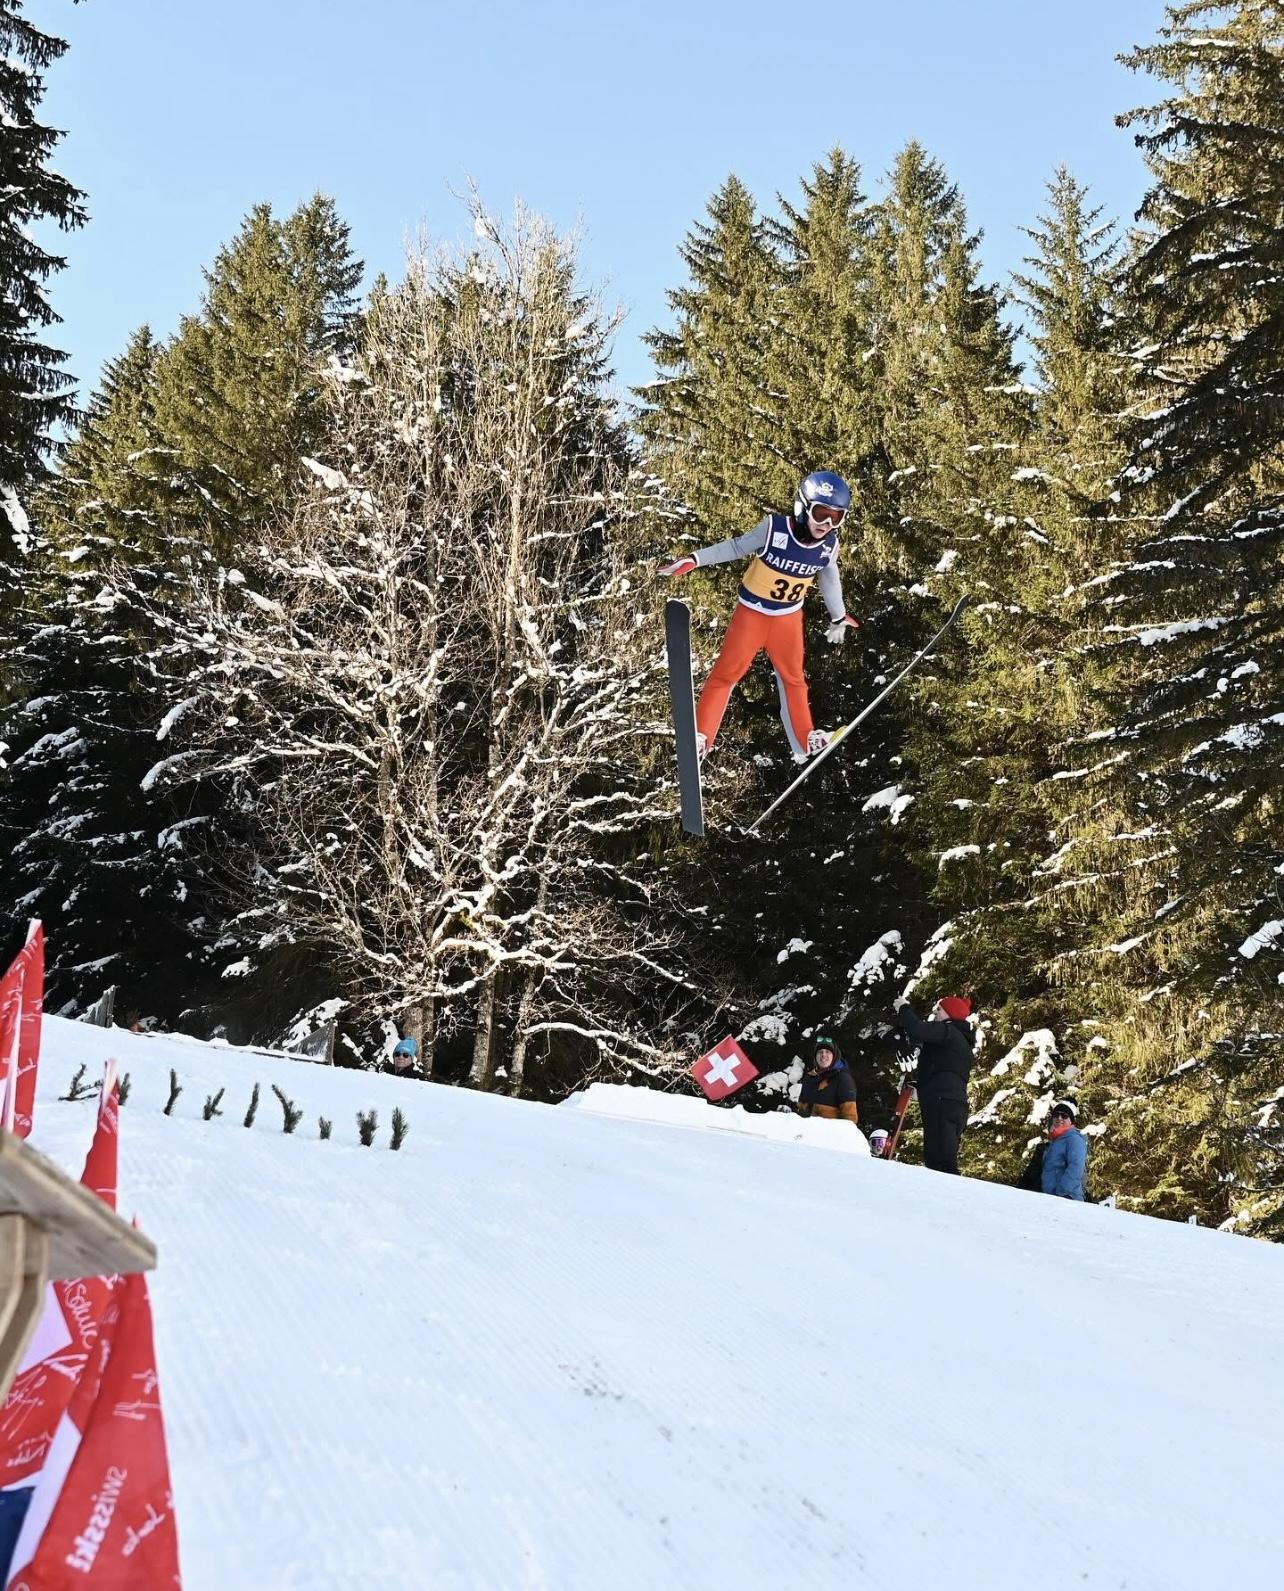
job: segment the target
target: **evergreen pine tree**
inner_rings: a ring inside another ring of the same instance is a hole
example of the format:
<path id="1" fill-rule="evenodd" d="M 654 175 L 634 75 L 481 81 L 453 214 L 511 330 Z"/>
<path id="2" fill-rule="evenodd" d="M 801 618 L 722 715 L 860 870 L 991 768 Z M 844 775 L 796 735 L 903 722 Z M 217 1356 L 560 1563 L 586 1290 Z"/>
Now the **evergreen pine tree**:
<path id="1" fill-rule="evenodd" d="M 1278 1083 L 1279 982 L 1284 964 L 1280 879 L 1284 866 L 1279 770 L 1284 734 L 1284 548 L 1284 478 L 1280 464 L 1284 427 L 1284 180 L 1279 131 L 1284 114 L 1284 7 L 1264 0 L 1217 5 L 1202 2 L 1171 7 L 1158 41 L 1125 58 L 1168 88 L 1161 102 L 1120 119 L 1135 128 L 1152 176 L 1128 281 L 1140 332 L 1135 350 L 1142 395 L 1131 428 L 1124 503 L 1154 516 L 1100 592 L 1104 634 L 1112 642 L 1125 686 L 1111 730 L 1114 798 L 1133 815 L 1128 832 L 1158 840 L 1134 874 L 1121 922 L 1131 1004 L 1119 1012 L 1113 1043 L 1121 1101 L 1116 1148 L 1149 1190 L 1146 1207 L 1215 1219 L 1241 1215 L 1262 1223 L 1281 1219 L 1281 1122 L 1271 1100 Z"/>
<path id="2" fill-rule="evenodd" d="M 1001 320 L 1002 298 L 979 280 L 978 237 L 968 232 L 963 199 L 939 163 L 913 142 L 898 155 L 888 179 L 889 194 L 875 209 L 872 250 L 874 308 L 870 382 L 878 398 L 877 469 L 872 471 L 867 496 L 870 552 L 884 568 L 921 581 L 945 557 L 954 582 L 982 577 L 995 552 L 994 517 L 1008 510 L 1007 463 L 1029 418 L 1012 354 L 1013 331 Z"/>
<path id="3" fill-rule="evenodd" d="M 43 32 L 24 16 L 21 0 L 0 0 L 0 259 L 0 496 L 11 498 L 15 488 L 41 475 L 52 428 L 72 417 L 71 377 L 61 368 L 64 355 L 43 340 L 44 332 L 59 319 L 45 297 L 44 282 L 66 262 L 43 247 L 32 233 L 36 223 L 52 221 L 66 231 L 84 222 L 83 194 L 47 165 L 61 134 L 37 120 L 45 69 L 65 52 L 66 42 Z M 0 555 L 10 537 L 8 516 L 0 512 Z"/>
<path id="4" fill-rule="evenodd" d="M 195 792 L 158 787 L 147 776 L 169 749 L 164 741 L 183 710 L 182 697 L 159 678 L 153 664 L 164 633 L 157 621 L 188 589 L 188 568 L 234 546 L 287 504 L 305 476 L 300 462 L 325 422 L 321 365 L 345 345 L 356 266 L 330 201 L 318 197 L 278 224 L 260 207 L 211 273 L 207 315 L 190 319 L 172 344 L 159 350 L 144 327 L 109 367 L 57 474 L 35 500 L 42 555 L 25 587 L 26 610 L 9 661 L 13 695 L 0 735 L 8 744 L 0 888 L 16 916 L 38 907 L 50 924 L 50 987 L 54 1000 L 86 1002 L 103 978 L 124 986 L 129 1003 L 171 1022 L 202 989 L 203 948 L 217 937 L 224 910 L 221 870 L 242 848 L 241 818 L 214 782 Z"/>
<path id="5" fill-rule="evenodd" d="M 677 322 L 672 330 L 654 330 L 646 336 L 659 372 L 657 380 L 638 391 L 645 405 L 638 424 L 653 463 L 690 517 L 689 532 L 696 544 L 749 528 L 771 503 L 793 493 L 797 468 L 779 453 L 777 413 L 766 376 L 769 346 L 778 323 L 780 270 L 751 193 L 732 175 L 708 203 L 709 222 L 697 222 L 680 250 L 691 283 L 668 294 Z"/>
<path id="6" fill-rule="evenodd" d="M 904 898 L 897 920 L 911 964 L 921 948 L 928 966 L 915 993 L 924 997 L 972 986 L 968 949 L 976 913 L 1004 859 L 1005 828 L 1011 812 L 1008 697 L 977 682 L 1002 675 L 1000 652 L 1013 603 L 1007 600 L 1014 558 L 1022 560 L 1013 475 L 1030 427 L 1029 399 L 1018 378 L 1002 296 L 979 277 L 978 238 L 968 229 L 964 201 L 939 162 L 913 142 L 898 155 L 873 218 L 872 386 L 878 406 L 875 451 L 866 491 L 864 555 L 878 571 L 888 599 L 877 624 L 886 654 L 903 655 L 922 642 L 962 591 L 973 595 L 974 613 L 892 704 L 877 733 L 887 736 L 885 789 L 875 792 L 885 822 L 896 826 Z"/>
<path id="7" fill-rule="evenodd" d="M 1070 1093 L 1084 1105 L 1084 1120 L 1097 1133 L 1110 1086 L 1095 963 L 1080 963 L 1075 955 L 1108 906 L 1111 883 L 1083 863 L 1089 848 L 1107 853 L 1127 826 L 1095 785 L 1074 777 L 1103 725 L 1110 682 L 1093 623 L 1098 577 L 1129 543 L 1129 526 L 1109 498 L 1123 458 L 1120 431 L 1128 377 L 1119 339 L 1118 243 L 1082 186 L 1063 167 L 1048 186 L 1048 211 L 1028 234 L 1035 248 L 1015 282 L 1035 356 L 1034 425 L 1013 460 L 1015 532 L 1009 567 L 987 619 L 985 642 L 970 659 L 967 687 L 980 780 L 971 806 L 956 809 L 953 842 L 978 845 L 977 853 L 942 866 L 940 896 L 958 916 L 950 966 L 986 1012 L 992 1042 L 972 1088 L 977 1121 L 967 1143 L 970 1163 L 997 1177 L 1013 1179 L 1056 1097 Z"/>
<path id="8" fill-rule="evenodd" d="M 280 222 L 266 203 L 253 207 L 234 240 L 222 249 L 207 275 L 203 311 L 187 318 L 157 363 L 155 417 L 160 449 L 149 466 L 167 500 L 167 515 L 222 553 L 230 554 L 250 528 L 286 503 L 297 485 L 300 458 L 313 450 L 325 426 L 325 393 L 320 374 L 329 356 L 342 354 L 351 334 L 353 297 L 363 266 L 352 256 L 348 231 L 328 196 L 318 195 Z"/>
<path id="9" fill-rule="evenodd" d="M 1284 288 L 1284 179 L 1279 130 L 1284 108 L 1284 7 L 1255 0 L 1227 6 L 1195 3 L 1174 7 L 1158 44 L 1134 52 L 1128 63 L 1173 86 L 1169 99 L 1122 119 L 1147 129 L 1138 135 L 1154 179 L 1141 213 L 1145 226 L 1131 277 L 1146 340 L 1139 354 L 1148 407 L 1132 427 L 1132 487 L 1158 506 L 1160 517 L 1111 591 L 1121 642 L 1143 656 L 1129 720 L 1148 775 L 1147 806 L 1183 837 L 1183 904 L 1172 913 L 1176 922 L 1206 918 L 1207 936 L 1187 966 L 1207 987 L 1243 983 L 1252 1006 L 1284 963 L 1284 931 L 1256 956 L 1241 955 L 1237 946 L 1269 916 L 1280 916 L 1275 871 L 1284 857 L 1277 774 L 1284 745 L 1284 520 Z"/>
<path id="10" fill-rule="evenodd" d="M 155 483 L 146 470 L 148 456 L 158 446 L 154 412 L 155 374 L 160 351 L 146 324 L 135 332 L 123 354 L 105 366 L 101 384 L 88 403 L 79 431 L 62 452 L 57 472 L 34 506 L 41 529 L 56 560 L 74 566 L 79 573 L 102 568 L 117 560 L 146 562 L 162 555 L 164 537 Z"/>
<path id="11" fill-rule="evenodd" d="M 869 243 L 869 207 L 861 189 L 859 165 L 838 147 L 802 182 L 802 205 L 779 199 L 780 217 L 768 219 L 765 230 L 781 262 L 782 280 L 765 375 L 778 424 L 779 449 L 787 468 L 780 481 L 778 502 L 788 502 L 797 479 L 813 468 L 835 468 L 859 488 L 874 438 L 874 402 L 869 375 L 871 303 Z"/>

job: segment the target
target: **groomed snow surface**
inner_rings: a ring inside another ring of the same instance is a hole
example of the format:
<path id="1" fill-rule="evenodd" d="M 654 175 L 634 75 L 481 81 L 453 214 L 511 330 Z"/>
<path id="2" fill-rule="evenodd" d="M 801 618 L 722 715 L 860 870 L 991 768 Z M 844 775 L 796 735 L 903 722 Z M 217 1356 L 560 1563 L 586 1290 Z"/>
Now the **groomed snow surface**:
<path id="1" fill-rule="evenodd" d="M 92 1132 L 94 1102 L 59 1103 L 77 1063 L 117 1055 L 133 1086 L 121 1118 L 122 1212 L 136 1211 L 161 1253 L 152 1289 L 186 1591 L 337 1591 L 353 1587 L 578 1591 L 875 1587 L 912 1590 L 1276 1591 L 1284 1561 L 1283 1251 L 1265 1244 L 828 1151 L 850 1124 L 810 1123 L 805 1140 L 691 1127 L 727 1115 L 692 1101 L 669 1123 L 621 1119 L 619 1090 L 556 1109 L 153 1036 L 47 1021 L 35 1142 L 77 1175 Z M 296 1136 L 282 1136 L 273 1081 L 306 1110 Z M 378 1147 L 358 1146 L 354 1112 L 376 1107 Z M 403 1149 L 387 1149 L 393 1106 L 411 1123 Z M 173 1065 L 184 1090 L 170 1118 L 161 1114 Z M 253 1082 L 264 1088 L 254 1128 L 241 1126 Z M 204 1098 L 222 1085 L 224 1116 L 202 1121 Z M 334 1119 L 334 1140 L 318 1141 L 317 1115 Z"/>

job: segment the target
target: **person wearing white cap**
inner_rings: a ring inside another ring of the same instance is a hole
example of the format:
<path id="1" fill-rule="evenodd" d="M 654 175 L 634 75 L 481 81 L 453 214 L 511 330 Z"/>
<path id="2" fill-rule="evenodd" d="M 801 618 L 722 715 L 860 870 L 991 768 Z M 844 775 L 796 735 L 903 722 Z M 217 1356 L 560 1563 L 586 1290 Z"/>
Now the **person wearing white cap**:
<path id="1" fill-rule="evenodd" d="M 1076 1126 L 1077 1108 L 1070 1100 L 1059 1100 L 1053 1104 L 1049 1117 L 1048 1140 L 1041 1168 L 1041 1185 L 1043 1193 L 1078 1201 L 1085 1201 L 1084 1183 L 1087 1160 L 1087 1140 Z"/>

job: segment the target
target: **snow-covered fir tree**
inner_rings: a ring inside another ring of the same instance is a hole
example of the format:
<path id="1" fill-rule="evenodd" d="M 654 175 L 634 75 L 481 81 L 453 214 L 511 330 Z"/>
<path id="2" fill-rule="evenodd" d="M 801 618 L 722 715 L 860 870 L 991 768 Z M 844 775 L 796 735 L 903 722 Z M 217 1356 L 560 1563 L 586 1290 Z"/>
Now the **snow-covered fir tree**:
<path id="1" fill-rule="evenodd" d="M 56 473 L 43 489 L 33 508 L 55 565 L 74 571 L 78 577 L 101 572 L 120 560 L 139 567 L 153 564 L 164 555 L 162 518 L 158 511 L 159 494 L 146 462 L 159 444 L 154 410 L 157 363 L 162 350 L 145 324 L 134 333 L 123 354 L 106 364 L 99 388 L 92 394 L 75 435 L 61 451 Z"/>
<path id="2" fill-rule="evenodd" d="M 24 513 L 17 490 L 42 475 L 53 429 L 73 415 L 72 379 L 63 367 L 63 354 L 44 339 L 60 319 L 46 297 L 45 283 L 65 262 L 36 238 L 35 225 L 50 221 L 65 231 L 84 223 L 83 194 L 50 167 L 50 158 L 62 134 L 38 120 L 46 68 L 65 52 L 66 42 L 40 30 L 24 13 L 23 0 L 0 0 L 0 265 L 0 511 L 0 548 L 2 560 L 18 535 L 25 540 Z"/>
<path id="3" fill-rule="evenodd" d="M 680 251 L 689 275 L 688 284 L 668 294 L 676 325 L 647 334 L 658 371 L 657 381 L 638 391 L 644 405 L 639 424 L 649 454 L 690 515 L 689 533 L 695 538 L 726 535 L 728 526 L 754 523 L 777 491 L 793 491 L 795 468 L 779 452 L 777 404 L 766 376 L 779 311 L 780 261 L 769 243 L 754 197 L 733 174 L 708 201 L 708 220 L 695 222 Z"/>
<path id="4" fill-rule="evenodd" d="M 8 660 L 10 698 L 0 719 L 0 737 L 8 744 L 0 848 L 0 920 L 15 939 L 31 914 L 46 920 L 51 1008 L 82 1009 L 108 984 L 120 985 L 122 1007 L 173 1017 L 193 975 L 189 961 L 200 939 L 199 905 L 192 897 L 183 843 L 193 815 L 147 796 L 138 785 L 152 761 L 159 696 L 143 661 L 149 629 L 136 581 L 154 597 L 167 543 L 152 484 L 138 466 L 153 441 L 152 402 L 157 348 L 143 327 L 120 358 L 109 363 L 75 438 L 62 450 L 59 471 L 30 500 L 38 536 L 26 569 Z"/>
<path id="5" fill-rule="evenodd" d="M 931 778 L 931 744 L 920 751 L 930 787 L 916 809 L 938 835 L 936 895 L 952 924 L 948 970 L 984 1011 L 990 1042 L 972 1094 L 977 1121 L 968 1141 L 969 1160 L 996 1175 L 1012 1175 L 1055 1096 L 1069 1092 L 1095 1106 L 1087 1063 L 1097 1054 L 1074 975 L 1082 923 L 1101 911 L 1100 876 L 1085 880 L 1078 866 L 1090 828 L 1109 841 L 1123 828 L 1078 777 L 1084 748 L 1101 725 L 1103 676 L 1087 618 L 1100 569 L 1129 537 L 1109 496 L 1123 459 L 1120 435 L 1126 363 L 1116 344 L 1118 243 L 1081 184 L 1063 168 L 1049 185 L 1047 211 L 1029 234 L 1034 250 L 1014 282 L 1035 356 L 1031 425 L 1000 459 L 1011 518 L 992 521 L 990 553 L 964 673 L 945 703 L 946 778 Z M 1017 1065 L 1028 1049 L 1038 1062 Z"/>
<path id="6" fill-rule="evenodd" d="M 172 707 L 152 664 L 158 612 L 183 600 L 191 570 L 286 508 L 305 476 L 300 456 L 319 432 L 324 359 L 344 346 L 356 266 L 330 201 L 318 197 L 278 223 L 260 206 L 208 274 L 206 307 L 160 348 L 144 327 L 108 367 L 55 476 L 31 502 L 38 551 L 24 584 L 9 661 L 11 694 L 0 735 L 9 744 L 4 826 L 14 843 L 0 869 L 14 930 L 37 906 L 50 929 L 50 986 L 54 1000 L 89 1002 L 103 980 L 121 984 L 121 1002 L 168 1021 L 204 996 L 200 946 L 217 932 L 225 901 L 204 862 L 243 851 L 242 817 L 212 784 L 179 793 L 147 784 Z M 235 490 L 230 464 L 239 459 Z"/>
<path id="7" fill-rule="evenodd" d="M 813 630 L 808 669 L 819 722 L 840 722 L 854 715 L 906 654 L 941 621 L 930 582 L 948 547 L 983 543 L 986 507 L 1012 491 L 1006 455 L 989 445 L 996 428 L 1020 428 L 1025 412 L 995 294 L 976 280 L 975 241 L 967 234 L 961 201 L 937 162 L 912 145 L 897 162 L 886 201 L 865 207 L 854 164 L 838 151 L 804 185 L 803 203 L 762 226 L 776 259 L 763 274 L 775 282 L 771 322 L 746 327 L 740 352 L 724 352 L 716 369 L 761 370 L 757 405 L 781 407 L 774 432 L 798 457 L 738 453 L 759 484 L 742 494 L 751 501 L 787 508 L 798 478 L 812 466 L 838 464 L 857 486 L 857 505 L 843 535 L 847 606 L 870 621 L 857 642 L 832 655 Z M 914 797 L 903 793 L 904 704 L 893 702 L 795 805 L 779 814 L 772 839 L 750 846 L 722 833 L 705 848 L 723 874 L 736 871 L 749 914 L 710 904 L 710 938 L 760 993 L 758 1011 L 745 1011 L 749 1033 L 795 1043 L 822 1022 L 862 1049 L 873 1108 L 890 1109 L 892 1061 L 886 1015 L 893 979 L 941 920 L 930 902 L 932 879 L 916 876 L 899 823 Z M 727 818 L 770 799 L 787 769 L 770 672 L 743 683 L 707 775 L 711 804 L 727 803 Z M 735 601 L 736 571 L 701 577 L 691 596 L 714 642 Z M 677 496 L 704 473 L 718 479 L 695 447 L 681 464 L 672 450 L 676 422 L 647 456 Z M 643 428 L 650 442 L 658 411 L 673 420 L 668 384 L 661 384 Z M 811 341 L 801 331 L 807 322 L 821 322 Z"/>
<path id="8" fill-rule="evenodd" d="M 1151 1209 L 1178 1210 L 1194 1201 L 1207 1217 L 1279 1221 L 1282 1131 L 1277 1104 L 1284 942 L 1284 829 L 1279 800 L 1279 769 L 1284 739 L 1284 492 L 1280 391 L 1284 361 L 1284 191 L 1278 131 L 1284 111 L 1284 7 L 1263 0 L 1172 6 L 1158 40 L 1127 59 L 1165 87 L 1166 97 L 1121 119 L 1134 127 L 1152 173 L 1128 279 L 1141 398 L 1130 430 L 1131 462 L 1123 483 L 1123 503 L 1154 516 L 1099 592 L 1105 632 L 1126 685 L 1094 760 L 1112 765 L 1114 795 L 1148 854 L 1136 871 L 1111 945 L 1090 948 L 1116 957 L 1115 979 L 1136 992 L 1111 1035 L 1120 1076 L 1116 1136 Z"/>
<path id="9" fill-rule="evenodd" d="M 771 324 L 763 390 L 757 401 L 771 411 L 781 467 L 775 500 L 787 501 L 799 475 L 820 458 L 860 486 L 873 441 L 869 335 L 872 314 L 869 252 L 870 206 L 862 190 L 859 165 L 841 148 L 834 148 L 801 184 L 801 202 L 779 199 L 779 216 L 766 218 L 766 231 L 779 257 L 782 282 Z"/>
<path id="10" fill-rule="evenodd" d="M 208 271 L 201 312 L 185 318 L 158 363 L 154 402 L 161 449 L 149 458 L 148 468 L 167 497 L 167 518 L 194 526 L 196 534 L 230 555 L 250 528 L 288 501 L 298 476 L 299 458 L 309 453 L 325 426 L 325 363 L 348 348 L 362 264 L 352 254 L 348 229 L 328 196 L 318 194 L 282 219 L 266 204 L 256 205 Z"/>

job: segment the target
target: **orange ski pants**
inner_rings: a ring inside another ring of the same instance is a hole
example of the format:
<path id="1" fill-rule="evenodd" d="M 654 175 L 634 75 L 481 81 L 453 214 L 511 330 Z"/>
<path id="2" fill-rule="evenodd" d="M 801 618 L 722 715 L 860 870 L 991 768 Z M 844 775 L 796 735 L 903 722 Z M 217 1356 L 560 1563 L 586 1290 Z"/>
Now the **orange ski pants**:
<path id="1" fill-rule="evenodd" d="M 737 603 L 717 659 L 702 690 L 696 712 L 697 727 L 712 747 L 733 689 L 745 675 L 759 653 L 765 650 L 777 676 L 786 730 L 796 748 L 805 751 L 813 725 L 804 670 L 803 610 L 781 615 L 766 615 Z"/>

